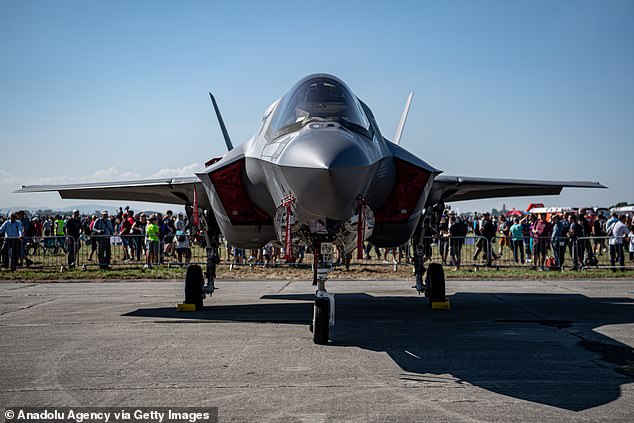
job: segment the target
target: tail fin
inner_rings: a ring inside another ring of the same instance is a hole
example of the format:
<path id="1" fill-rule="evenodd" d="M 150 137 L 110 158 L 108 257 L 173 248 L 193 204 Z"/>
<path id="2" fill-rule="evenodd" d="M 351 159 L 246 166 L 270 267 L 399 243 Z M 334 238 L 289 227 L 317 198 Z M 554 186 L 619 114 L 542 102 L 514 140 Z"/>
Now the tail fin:
<path id="1" fill-rule="evenodd" d="M 210 91 L 209 94 L 213 106 L 223 134 L 228 151 L 231 151 L 233 148 L 233 146 L 225 125 L 217 104 L 215 98 Z"/>
<path id="2" fill-rule="evenodd" d="M 393 142 L 398 145 L 400 141 L 402 134 L 403 129 L 406 121 L 411 104 L 414 92 L 410 92 L 407 99 L 402 115 L 394 136 Z"/>

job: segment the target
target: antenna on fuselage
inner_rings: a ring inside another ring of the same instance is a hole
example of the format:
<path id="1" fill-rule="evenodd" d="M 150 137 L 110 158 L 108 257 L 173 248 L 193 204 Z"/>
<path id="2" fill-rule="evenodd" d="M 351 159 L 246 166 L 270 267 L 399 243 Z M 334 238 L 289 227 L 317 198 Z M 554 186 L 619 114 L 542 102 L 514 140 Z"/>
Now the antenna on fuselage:
<path id="1" fill-rule="evenodd" d="M 231 151 L 233 148 L 233 146 L 228 133 L 222 117 L 219 109 L 215 99 L 210 91 L 209 94 L 211 100 L 222 132 L 228 151 Z"/>
<path id="2" fill-rule="evenodd" d="M 402 134 L 403 129 L 406 121 L 414 93 L 412 90 L 409 94 L 402 114 L 393 139 L 393 142 L 398 145 L 400 141 Z"/>

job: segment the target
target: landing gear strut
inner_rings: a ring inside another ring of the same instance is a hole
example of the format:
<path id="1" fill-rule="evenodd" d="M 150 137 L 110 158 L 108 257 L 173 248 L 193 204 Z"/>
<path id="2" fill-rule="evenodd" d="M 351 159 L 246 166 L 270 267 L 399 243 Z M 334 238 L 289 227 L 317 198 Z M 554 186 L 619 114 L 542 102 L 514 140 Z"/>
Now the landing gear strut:
<path id="1" fill-rule="evenodd" d="M 432 308 L 449 308 L 449 303 L 446 298 L 446 291 L 444 271 L 442 265 L 438 263 L 430 263 L 426 269 L 424 263 L 426 254 L 425 250 L 426 242 L 424 238 L 425 228 L 433 225 L 434 219 L 438 220 L 438 215 L 437 210 L 441 210 L 445 205 L 440 205 L 443 207 L 434 207 L 431 211 L 431 218 L 427 219 L 425 214 L 413 235 L 413 243 L 415 251 L 414 260 L 414 271 L 416 279 L 416 283 L 415 287 L 419 293 L 423 292 L 428 301 L 428 305 Z"/>
<path id="2" fill-rule="evenodd" d="M 206 252 L 206 285 L 201 266 L 195 265 L 189 265 L 187 269 L 185 285 L 185 303 L 190 304 L 195 304 L 197 310 L 203 309 L 203 301 L 207 296 L 211 297 L 215 290 L 216 269 L 220 261 L 219 249 L 220 241 L 220 229 L 211 210 L 208 209 L 201 220 L 201 229 L 205 236 Z M 190 205 L 186 205 L 186 211 L 191 222 L 191 215 L 192 209 Z"/>
<path id="3" fill-rule="evenodd" d="M 316 297 L 314 305 L 314 312 L 312 324 L 313 340 L 315 344 L 327 344 L 330 337 L 330 327 L 334 326 L 335 322 L 335 301 L 334 294 L 327 292 L 325 286 L 327 275 L 332 269 L 333 244 L 325 242 L 313 242 L 314 260 L 314 277 L 313 284 L 317 286 Z"/>
<path id="4" fill-rule="evenodd" d="M 425 253 L 423 244 L 424 240 L 422 236 L 423 230 L 422 222 L 420 222 L 415 231 L 412 238 L 414 250 L 414 257 L 413 261 L 415 278 L 415 287 L 419 294 L 425 290 L 424 279 L 423 279 L 426 269 L 424 265 Z"/>
<path id="5" fill-rule="evenodd" d="M 215 290 L 216 268 L 220 261 L 219 247 L 220 245 L 220 230 L 212 210 L 207 210 L 204 221 L 206 225 L 205 231 L 206 249 L 206 277 L 207 283 L 203 289 L 204 294 L 211 296 Z"/>

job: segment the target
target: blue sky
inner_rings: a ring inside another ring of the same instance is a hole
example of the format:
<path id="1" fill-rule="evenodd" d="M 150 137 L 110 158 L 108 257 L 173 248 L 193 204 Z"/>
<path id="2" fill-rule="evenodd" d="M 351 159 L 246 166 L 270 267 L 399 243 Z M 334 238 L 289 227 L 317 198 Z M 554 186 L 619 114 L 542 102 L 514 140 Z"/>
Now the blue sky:
<path id="1" fill-rule="evenodd" d="M 69 206 L 78 201 L 61 199 L 55 194 L 10 194 L 22 184 L 68 183 L 92 180 L 115 180 L 191 174 L 207 160 L 224 153 L 224 142 L 210 107 L 207 91 L 214 91 L 235 144 L 252 136 L 266 107 L 306 74 L 325 71 L 341 77 L 372 109 L 386 137 L 393 134 L 409 90 L 416 92 L 401 144 L 445 173 L 473 176 L 568 180 L 597 180 L 611 187 L 607 190 L 567 189 L 561 197 L 499 199 L 458 204 L 461 210 L 509 207 L 524 208 L 530 200 L 560 206 L 610 205 L 620 201 L 634 202 L 634 141 L 634 1 L 521 1 L 303 2 L 16 1 L 0 1 L 0 206 Z"/>

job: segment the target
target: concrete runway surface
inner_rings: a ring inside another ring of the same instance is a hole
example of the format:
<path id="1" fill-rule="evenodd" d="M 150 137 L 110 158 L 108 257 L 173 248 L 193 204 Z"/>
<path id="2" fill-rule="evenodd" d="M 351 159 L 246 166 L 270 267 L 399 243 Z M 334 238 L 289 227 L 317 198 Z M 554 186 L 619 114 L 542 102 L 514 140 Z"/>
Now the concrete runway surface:
<path id="1" fill-rule="evenodd" d="M 220 421 L 327 422 L 373 421 L 390 422 L 444 421 L 449 422 L 634 421 L 634 280 L 583 281 L 447 281 L 452 308 L 448 311 L 430 310 L 411 287 L 413 281 L 330 281 L 327 288 L 336 294 L 337 323 L 330 346 L 313 345 L 308 326 L 312 316 L 313 287 L 306 281 L 266 281 L 218 281 L 218 291 L 202 312 L 178 313 L 174 306 L 184 298 L 182 281 L 27 283 L 0 283 L 0 406 L 218 406 Z"/>

